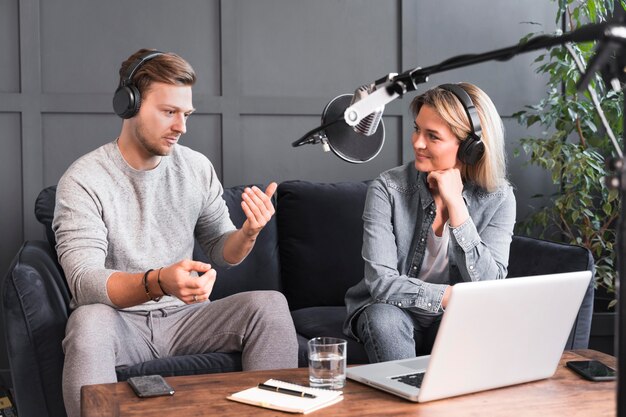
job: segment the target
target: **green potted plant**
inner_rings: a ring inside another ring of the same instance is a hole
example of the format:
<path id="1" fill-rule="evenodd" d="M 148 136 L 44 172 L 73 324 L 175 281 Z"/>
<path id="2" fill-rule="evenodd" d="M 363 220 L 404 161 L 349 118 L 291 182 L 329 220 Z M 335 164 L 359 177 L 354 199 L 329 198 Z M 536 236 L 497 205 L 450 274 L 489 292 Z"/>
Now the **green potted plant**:
<path id="1" fill-rule="evenodd" d="M 595 279 L 597 294 L 604 294 L 609 300 L 604 303 L 596 297 L 596 311 L 607 311 L 615 305 L 616 277 L 616 229 L 620 208 L 619 191 L 606 187 L 605 178 L 612 174 L 605 161 L 616 156 L 615 147 L 607 135 L 588 92 L 578 93 L 576 84 L 581 75 L 571 54 L 576 55 L 585 66 L 594 53 L 594 43 L 572 44 L 569 51 L 564 47 L 555 47 L 536 58 L 537 72 L 548 76 L 547 95 L 537 104 L 528 106 L 514 115 L 521 124 L 527 127 L 539 125 L 543 132 L 541 136 L 520 138 L 520 146 L 528 157 L 527 163 L 538 166 L 550 172 L 555 191 L 551 196 L 536 195 L 548 202 L 538 207 L 526 218 L 521 220 L 516 227 L 516 233 L 531 235 L 586 247 L 593 255 L 596 267 Z M 570 31 L 590 22 L 602 22 L 613 13 L 613 0 L 590 0 L 584 1 L 558 0 L 557 23 L 564 22 L 565 31 Z M 619 137 L 623 128 L 623 116 L 622 93 L 618 93 L 606 87 L 597 74 L 589 85 L 596 91 L 601 106 L 612 129 Z M 520 156 L 520 149 L 516 149 L 515 156 Z M 620 148 L 622 138 L 618 138 Z"/>

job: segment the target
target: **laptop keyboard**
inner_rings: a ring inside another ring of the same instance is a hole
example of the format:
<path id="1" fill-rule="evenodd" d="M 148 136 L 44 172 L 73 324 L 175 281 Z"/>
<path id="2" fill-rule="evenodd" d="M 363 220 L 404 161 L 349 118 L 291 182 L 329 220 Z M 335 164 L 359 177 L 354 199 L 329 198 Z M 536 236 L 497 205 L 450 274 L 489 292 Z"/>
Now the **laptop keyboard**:
<path id="1" fill-rule="evenodd" d="M 418 372 L 420 373 L 409 374 L 396 377 L 392 377 L 391 379 L 410 385 L 415 387 L 420 388 L 425 374 L 424 372 Z"/>

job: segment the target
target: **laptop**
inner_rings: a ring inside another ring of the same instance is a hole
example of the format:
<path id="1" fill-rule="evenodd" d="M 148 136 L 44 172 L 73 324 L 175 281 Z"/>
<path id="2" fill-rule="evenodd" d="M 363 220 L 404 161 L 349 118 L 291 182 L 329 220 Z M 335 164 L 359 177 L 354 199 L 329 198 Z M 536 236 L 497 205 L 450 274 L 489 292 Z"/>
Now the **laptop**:
<path id="1" fill-rule="evenodd" d="M 347 368 L 347 377 L 354 380 L 416 402 L 424 402 L 492 389 L 551 377 L 555 372 L 592 276 L 590 271 L 565 273 L 456 284 L 453 289 L 430 355 L 413 358 L 351 367 Z"/>

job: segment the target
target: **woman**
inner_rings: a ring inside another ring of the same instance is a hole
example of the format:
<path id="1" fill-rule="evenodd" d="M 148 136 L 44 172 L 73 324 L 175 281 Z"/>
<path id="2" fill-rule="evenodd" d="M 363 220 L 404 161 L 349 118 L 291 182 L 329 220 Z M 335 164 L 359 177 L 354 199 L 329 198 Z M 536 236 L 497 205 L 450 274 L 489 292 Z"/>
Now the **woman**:
<path id="1" fill-rule="evenodd" d="M 363 343 L 371 363 L 411 357 L 430 351 L 453 284 L 460 282 L 506 278 L 510 244 L 515 220 L 515 197 L 506 177 L 504 134 L 501 120 L 492 102 L 484 92 L 472 84 L 443 84 L 415 98 L 411 104 L 416 126 L 411 138 L 416 161 L 382 173 L 369 187 L 364 212 L 364 240 L 362 252 L 365 263 L 364 278 L 346 292 L 348 314 L 343 330 Z"/>

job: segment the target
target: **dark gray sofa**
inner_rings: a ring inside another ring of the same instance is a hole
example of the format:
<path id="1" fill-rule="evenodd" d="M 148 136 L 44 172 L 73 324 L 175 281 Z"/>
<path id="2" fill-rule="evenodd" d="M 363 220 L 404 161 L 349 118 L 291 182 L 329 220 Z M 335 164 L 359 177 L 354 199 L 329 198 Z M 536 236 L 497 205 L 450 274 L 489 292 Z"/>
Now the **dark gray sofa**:
<path id="1" fill-rule="evenodd" d="M 368 182 L 352 182 L 325 184 L 300 181 L 290 181 L 279 184 L 276 200 L 277 214 L 261 234 L 251 255 L 239 267 L 218 271 L 218 278 L 211 299 L 218 299 L 237 292 L 261 289 L 274 289 L 284 293 L 289 303 L 300 344 L 299 364 L 306 367 L 306 340 L 316 336 L 330 336 L 345 337 L 340 330 L 346 313 L 343 298 L 346 290 L 362 278 L 363 264 L 360 254 L 362 235 L 362 213 Z M 45 225 L 48 241 L 27 241 L 20 249 L 1 285 L 3 317 L 6 333 L 6 340 L 18 410 L 21 417 L 65 416 L 61 391 L 61 375 L 63 363 L 61 344 L 69 311 L 70 295 L 53 248 L 54 237 L 50 228 L 54 208 L 55 186 L 42 191 L 36 203 L 36 216 Z M 593 260 L 589 251 L 583 248 L 524 237 L 515 236 L 512 243 L 508 277 L 513 277 L 580 270 L 593 270 Z M 124 380 L 131 376 L 156 373 L 166 376 L 237 371 L 241 370 L 240 354 L 211 353 L 160 359 L 117 370 L 118 378 Z M 590 286 L 565 348 L 586 348 L 588 344 L 593 304 L 593 287 Z M 224 196 L 236 225 L 240 226 L 244 219 L 239 203 L 243 186 L 225 189 Z M 348 342 L 348 363 L 363 363 L 368 361 L 362 346 L 352 339 Z M 206 261 L 202 252 L 195 251 L 194 258 Z"/>

